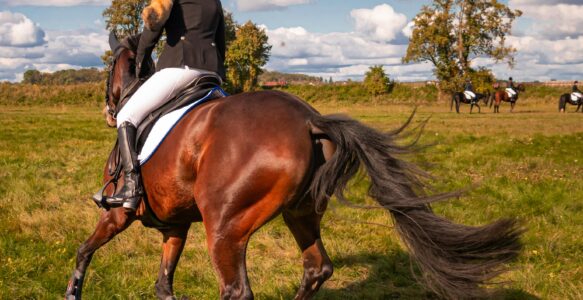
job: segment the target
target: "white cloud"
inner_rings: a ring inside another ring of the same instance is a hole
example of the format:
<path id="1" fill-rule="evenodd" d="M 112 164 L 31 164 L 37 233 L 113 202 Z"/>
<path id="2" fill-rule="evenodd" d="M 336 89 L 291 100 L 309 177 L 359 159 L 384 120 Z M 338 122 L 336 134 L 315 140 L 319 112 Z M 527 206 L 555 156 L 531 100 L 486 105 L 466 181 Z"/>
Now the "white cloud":
<path id="1" fill-rule="evenodd" d="M 547 5 L 566 4 L 581 4 L 581 0 L 510 0 L 509 2 L 510 6 L 532 5 L 539 5 L 543 4 Z"/>
<path id="2" fill-rule="evenodd" d="M 407 23 L 407 17 L 403 14 L 397 13 L 389 4 L 384 4 L 376 6 L 372 9 L 356 9 L 351 11 L 351 16 L 355 22 L 355 28 L 357 32 L 364 34 L 378 41 L 390 42 L 394 40 L 404 29 Z"/>
<path id="3" fill-rule="evenodd" d="M 41 45 L 45 43 L 45 32 L 37 25 L 24 15 L 7 11 L 0 11 L 0 47 L 4 46 L 15 47 L 28 47 Z"/>
<path id="4" fill-rule="evenodd" d="M 50 72 L 72 68 L 76 69 L 84 67 L 101 67 L 102 63 L 100 57 L 109 47 L 107 41 L 107 32 L 103 31 L 80 30 L 74 31 L 46 31 L 46 43 L 40 45 L 25 47 L 4 46 L 0 44 L 0 81 L 16 81 L 22 79 L 22 73 L 28 69 L 35 69 L 46 72 Z"/>
<path id="5" fill-rule="evenodd" d="M 239 10 L 244 11 L 255 11 L 274 10 L 287 8 L 289 6 L 295 5 L 306 4 L 311 2 L 311 0 L 237 0 L 237 6 Z"/>
<path id="6" fill-rule="evenodd" d="M 326 34 L 309 32 L 300 26 L 295 28 L 279 28 L 267 31 L 269 38 L 269 43 L 273 45 L 270 61 L 267 68 L 288 72 L 299 72 L 319 76 L 327 77 L 331 76 L 337 79 L 348 78 L 361 78 L 370 65 L 380 64 L 385 65 L 399 65 L 407 45 L 395 45 L 377 42 L 358 33 L 335 32 Z"/>
<path id="7" fill-rule="evenodd" d="M 566 37 L 577 37 L 583 34 L 581 30 L 583 26 L 583 1 L 537 1 L 511 0 L 510 5 L 514 8 L 519 9 L 523 11 L 523 18 L 532 21 L 532 25 L 525 31 L 525 35 L 534 36 L 551 39 L 562 39 Z"/>
<path id="8" fill-rule="evenodd" d="M 402 32 L 406 38 L 411 38 L 413 34 L 413 30 L 415 23 L 414 21 L 410 21 L 403 29 Z"/>
<path id="9" fill-rule="evenodd" d="M 90 5 L 98 5 L 103 6 L 111 4 L 111 0 L 0 0 L 0 5 L 2 4 L 10 6 L 60 6 L 62 7 L 67 6 Z"/>

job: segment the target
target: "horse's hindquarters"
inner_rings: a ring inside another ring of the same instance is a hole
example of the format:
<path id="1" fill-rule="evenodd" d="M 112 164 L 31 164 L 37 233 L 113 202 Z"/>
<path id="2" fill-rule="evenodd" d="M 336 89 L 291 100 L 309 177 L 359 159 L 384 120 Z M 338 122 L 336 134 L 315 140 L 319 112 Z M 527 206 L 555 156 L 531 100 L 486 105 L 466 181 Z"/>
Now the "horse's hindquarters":
<path id="1" fill-rule="evenodd" d="M 153 209 L 159 218 L 186 221 L 205 219 L 206 212 L 215 211 L 228 214 L 242 211 L 245 207 L 253 207 L 261 203 L 271 207 L 264 209 L 267 214 L 294 200 L 308 173 L 313 152 L 308 121 L 314 110 L 306 104 L 291 95 L 270 91 L 236 95 L 211 102 L 196 109 L 179 122 L 143 169 L 144 183 Z M 272 216 L 255 216 L 259 222 Z M 270 199 L 269 204 L 265 204 L 266 197 Z"/>

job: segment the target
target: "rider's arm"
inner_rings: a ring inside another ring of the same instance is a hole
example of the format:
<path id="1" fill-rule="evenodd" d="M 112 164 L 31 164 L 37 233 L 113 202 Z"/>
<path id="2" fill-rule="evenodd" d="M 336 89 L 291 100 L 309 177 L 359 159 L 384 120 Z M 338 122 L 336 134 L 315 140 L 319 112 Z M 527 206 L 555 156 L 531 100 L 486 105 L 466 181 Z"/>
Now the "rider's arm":
<path id="1" fill-rule="evenodd" d="M 219 25 L 216 33 L 215 40 L 216 46 L 219 54 L 222 59 L 225 60 L 226 58 L 225 56 L 226 52 L 225 31 L 225 22 L 223 10 L 221 6 L 219 6 L 220 12 L 220 16 Z"/>
<path id="2" fill-rule="evenodd" d="M 142 78 L 141 69 L 142 65 L 146 58 L 150 57 L 163 32 L 163 28 L 157 29 L 159 30 L 154 31 L 144 28 L 140 38 L 138 47 L 136 55 L 136 72 L 138 77 Z"/>

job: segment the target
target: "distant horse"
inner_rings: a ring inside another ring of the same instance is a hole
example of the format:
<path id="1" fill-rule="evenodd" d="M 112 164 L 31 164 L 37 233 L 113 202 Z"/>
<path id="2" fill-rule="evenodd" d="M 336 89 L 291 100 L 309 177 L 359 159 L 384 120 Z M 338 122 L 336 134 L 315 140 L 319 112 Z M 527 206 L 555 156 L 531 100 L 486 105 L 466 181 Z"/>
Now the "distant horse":
<path id="1" fill-rule="evenodd" d="M 453 109 L 454 103 L 455 103 L 456 112 L 460 114 L 460 104 L 462 103 L 469 104 L 471 105 L 470 110 L 470 114 L 472 113 L 474 106 L 477 106 L 479 110 L 479 113 L 481 113 L 481 108 L 479 104 L 480 99 L 481 100 L 483 101 L 485 105 L 488 105 L 488 100 L 490 96 L 490 93 L 482 94 L 480 94 L 476 93 L 476 99 L 472 100 L 467 99 L 464 93 L 462 92 L 457 92 L 453 94 L 450 106 L 450 111 L 454 110 Z"/>
<path id="2" fill-rule="evenodd" d="M 490 107 L 491 109 L 493 103 L 494 105 L 494 113 L 499 113 L 499 108 L 500 104 L 502 101 L 506 102 L 510 102 L 511 106 L 511 108 L 510 112 L 513 112 L 513 110 L 515 106 L 518 99 L 520 93 L 525 91 L 525 88 L 523 84 L 519 84 L 515 89 L 517 93 L 516 97 L 514 99 L 509 96 L 507 91 L 505 90 L 499 90 L 495 92 L 493 101 L 490 102 Z"/>
<path id="3" fill-rule="evenodd" d="M 390 212 L 395 220 L 395 227 L 420 269 L 427 285 L 437 293 L 446 297 L 465 298 L 481 295 L 483 284 L 500 274 L 500 265 L 516 257 L 521 247 L 519 238 L 522 231 L 513 219 L 505 219 L 486 226 L 474 227 L 456 224 L 433 213 L 428 204 L 447 198 L 452 195 L 426 195 L 422 178 L 427 174 L 396 156 L 412 151 L 410 147 L 396 144 L 397 137 L 407 125 L 385 134 L 344 116 L 323 116 L 305 102 L 292 95 L 277 91 L 264 91 L 236 95 L 211 101 L 190 112 L 177 125 L 142 169 L 146 194 L 136 214 L 127 214 L 122 207 L 103 211 L 94 233 L 78 249 L 76 266 L 66 291 L 66 299 L 80 299 L 86 271 L 94 253 L 137 219 L 141 219 L 148 207 L 165 226 L 159 229 L 163 235 L 162 259 L 155 287 L 158 299 L 173 299 L 173 277 L 191 222 L 202 222 L 206 231 L 208 249 L 214 269 L 218 275 L 220 299 L 252 299 L 253 295 L 247 275 L 246 262 L 246 248 L 252 234 L 270 220 L 281 214 L 301 250 L 304 272 L 295 299 L 311 299 L 333 272 L 333 267 L 321 240 L 320 223 L 332 194 L 341 199 L 349 181 L 362 167 L 370 178 L 369 196 Z M 133 63 L 134 47 L 125 47 L 116 54 L 106 99 L 108 124 L 115 125 L 114 113 L 126 83 L 135 77 Z M 110 178 L 109 167 L 116 158 L 112 156 L 104 169 L 105 181 Z M 119 47 L 113 42 L 112 49 Z"/>
<path id="4" fill-rule="evenodd" d="M 559 104 L 559 112 L 566 112 L 566 105 L 568 104 L 577 106 L 577 108 L 576 112 L 578 112 L 581 108 L 583 104 L 583 101 L 581 100 L 577 101 L 573 101 L 571 97 L 571 94 L 564 94 L 560 97 Z M 583 112 L 583 109 L 580 111 Z"/>

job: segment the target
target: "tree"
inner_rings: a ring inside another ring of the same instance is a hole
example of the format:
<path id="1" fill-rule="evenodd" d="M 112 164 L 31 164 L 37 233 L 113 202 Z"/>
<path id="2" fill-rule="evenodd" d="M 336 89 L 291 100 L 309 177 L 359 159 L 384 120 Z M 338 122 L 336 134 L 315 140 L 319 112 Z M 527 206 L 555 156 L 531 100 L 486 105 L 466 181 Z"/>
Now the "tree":
<path id="1" fill-rule="evenodd" d="M 226 56 L 227 77 L 233 92 L 250 91 L 254 90 L 258 85 L 258 78 L 262 71 L 262 67 L 268 62 L 271 47 L 268 43 L 268 37 L 264 30 L 250 21 L 242 25 L 237 27 L 235 40 L 230 43 Z"/>
<path id="2" fill-rule="evenodd" d="M 226 48 L 228 49 L 233 41 L 236 39 L 236 33 L 238 25 L 234 19 L 232 13 L 231 13 L 227 11 L 222 11 L 224 12 L 225 30 L 225 40 Z"/>
<path id="3" fill-rule="evenodd" d="M 36 70 L 28 70 L 24 72 L 23 77 L 22 83 L 29 84 L 39 84 L 41 83 L 43 78 L 43 74 L 40 71 Z"/>
<path id="4" fill-rule="evenodd" d="M 105 17 L 106 25 L 106 29 L 110 31 L 114 31 L 119 39 L 140 33 L 143 27 L 143 21 L 141 15 L 142 11 L 149 1 L 147 0 L 113 0 L 110 6 L 103 11 L 103 16 Z"/>
<path id="5" fill-rule="evenodd" d="M 389 90 L 391 83 L 388 76 L 385 73 L 382 65 L 370 66 L 369 71 L 366 72 L 364 81 L 364 85 L 367 91 L 374 97 L 387 93 Z"/>
<path id="6" fill-rule="evenodd" d="M 406 55 L 403 59 L 404 63 L 429 61 L 435 66 L 434 73 L 440 83 L 439 85 L 440 91 L 452 92 L 461 88 L 465 79 L 470 78 L 473 71 L 471 67 L 472 60 L 479 57 L 488 57 L 497 62 L 506 61 L 512 67 L 516 50 L 506 44 L 506 37 L 511 31 L 513 21 L 523 13 L 518 10 L 513 10 L 497 0 L 434 0 L 432 5 L 423 7 L 420 13 L 415 17 L 413 31 Z"/>

